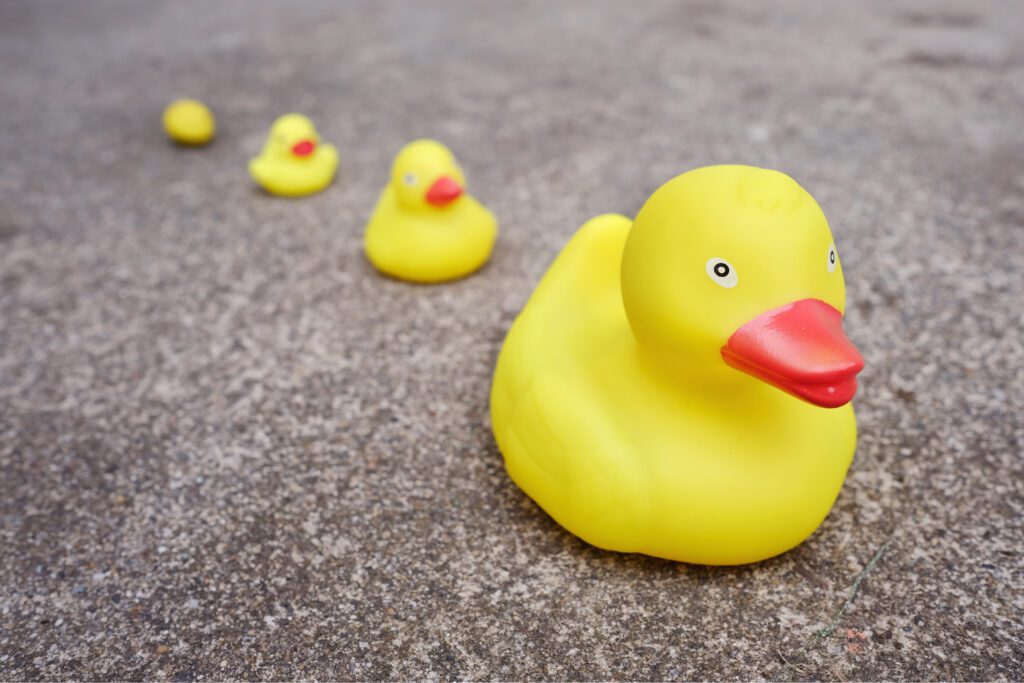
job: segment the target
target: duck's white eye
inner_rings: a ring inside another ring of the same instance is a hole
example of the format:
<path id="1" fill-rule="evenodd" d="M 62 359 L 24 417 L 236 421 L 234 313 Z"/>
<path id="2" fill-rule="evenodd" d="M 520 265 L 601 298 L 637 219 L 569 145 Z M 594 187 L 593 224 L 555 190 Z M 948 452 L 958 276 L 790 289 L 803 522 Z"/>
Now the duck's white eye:
<path id="1" fill-rule="evenodd" d="M 838 259 L 836 249 L 833 243 L 829 248 L 828 255 L 828 259 L 827 264 L 828 272 L 834 272 L 837 265 Z"/>
<path id="2" fill-rule="evenodd" d="M 706 271 L 709 277 L 717 284 L 726 288 L 731 288 L 736 286 L 738 282 L 738 277 L 735 268 L 726 260 L 719 258 L 710 258 L 706 264 Z"/>
<path id="3" fill-rule="evenodd" d="M 416 174 L 411 172 L 404 175 L 403 180 L 407 186 L 415 186 L 418 181 Z"/>

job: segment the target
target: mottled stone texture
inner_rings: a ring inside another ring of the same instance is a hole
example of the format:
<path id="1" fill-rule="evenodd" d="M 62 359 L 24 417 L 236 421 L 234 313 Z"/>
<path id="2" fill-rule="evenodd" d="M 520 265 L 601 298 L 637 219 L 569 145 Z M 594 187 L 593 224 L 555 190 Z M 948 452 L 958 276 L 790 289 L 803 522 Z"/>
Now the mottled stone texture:
<path id="1" fill-rule="evenodd" d="M 1024 41 L 1022 3 L 477 3 L 7 2 L 0 4 L 0 676 L 4 679 L 548 678 L 1021 679 L 1024 675 Z M 861 433 L 856 460 L 833 513 L 809 542 L 783 556 L 749 568 L 706 568 L 596 551 L 561 530 L 508 480 L 488 427 L 489 377 L 505 331 L 558 249 L 587 217 L 605 211 L 634 212 L 657 184 L 684 170 L 719 161 L 782 168 L 812 192 L 830 217 L 849 283 L 848 328 L 868 362 L 856 403 Z M 361 256 L 360 232 L 399 145 L 424 134 L 448 141 L 467 169 L 472 191 L 499 215 L 503 231 L 493 261 L 473 279 L 440 287 L 413 286 L 377 277 Z M 310 114 L 343 155 L 339 182 L 320 196 L 297 201 L 269 198 L 253 188 L 244 169 L 274 117 L 291 109 Z M 160 111 L 176 96 L 198 96 L 219 115 L 219 136 L 207 150 L 177 150 L 161 136 Z M 843 612 L 855 581 L 881 548 L 887 548 Z"/>

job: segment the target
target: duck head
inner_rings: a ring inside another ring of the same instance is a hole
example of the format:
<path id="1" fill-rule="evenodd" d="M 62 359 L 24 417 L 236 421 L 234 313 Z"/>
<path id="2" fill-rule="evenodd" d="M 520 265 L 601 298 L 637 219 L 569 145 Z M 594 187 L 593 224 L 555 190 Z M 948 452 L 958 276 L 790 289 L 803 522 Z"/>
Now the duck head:
<path id="1" fill-rule="evenodd" d="M 265 151 L 279 158 L 297 160 L 302 160 L 311 158 L 320 140 L 319 136 L 313 124 L 309 118 L 300 114 L 291 113 L 279 117 L 272 126 L 267 141 Z"/>
<path id="2" fill-rule="evenodd" d="M 422 139 L 411 142 L 400 150 L 393 163 L 390 182 L 400 204 L 407 209 L 424 211 L 441 210 L 453 205 L 464 193 L 465 177 L 451 152 L 442 144 L 434 140 Z"/>
<path id="3" fill-rule="evenodd" d="M 655 191 L 636 217 L 624 250 L 621 273 L 623 299 L 630 326 L 644 352 L 660 364 L 674 369 L 691 381 L 734 383 L 738 378 L 752 377 L 818 406 L 835 408 L 852 400 L 863 360 L 842 329 L 845 289 L 841 264 L 825 215 L 810 194 L 788 176 L 776 171 L 738 165 L 704 167 L 678 176 Z"/>

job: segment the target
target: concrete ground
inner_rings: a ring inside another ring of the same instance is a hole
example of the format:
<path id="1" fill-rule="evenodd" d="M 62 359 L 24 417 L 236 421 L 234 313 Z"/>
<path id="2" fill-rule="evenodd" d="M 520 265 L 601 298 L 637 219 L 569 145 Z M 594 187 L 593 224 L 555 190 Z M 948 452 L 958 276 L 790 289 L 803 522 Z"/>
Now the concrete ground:
<path id="1" fill-rule="evenodd" d="M 0 4 L 0 675 L 4 679 L 563 678 L 1024 679 L 1024 5 L 1018 3 L 452 3 L 40 3 L 13 0 Z M 830 217 L 848 279 L 848 329 L 868 360 L 856 406 L 861 430 L 856 460 L 833 512 L 811 540 L 781 557 L 748 568 L 707 568 L 597 551 L 562 531 L 509 481 L 488 428 L 490 374 L 505 332 L 554 255 L 586 217 L 605 211 L 635 212 L 655 186 L 684 170 L 720 161 L 782 168 L 809 189 Z M 446 140 L 467 169 L 472 191 L 498 215 L 503 230 L 492 262 L 474 278 L 440 287 L 415 287 L 377 276 L 361 256 L 360 234 L 396 149 L 417 135 Z M 252 188 L 245 167 L 277 114 L 307 112 L 343 154 L 339 181 L 321 196 L 295 201 L 271 198 Z M 218 113 L 220 135 L 207 150 L 177 150 L 160 133 L 161 108 L 177 96 L 199 97 Z"/>

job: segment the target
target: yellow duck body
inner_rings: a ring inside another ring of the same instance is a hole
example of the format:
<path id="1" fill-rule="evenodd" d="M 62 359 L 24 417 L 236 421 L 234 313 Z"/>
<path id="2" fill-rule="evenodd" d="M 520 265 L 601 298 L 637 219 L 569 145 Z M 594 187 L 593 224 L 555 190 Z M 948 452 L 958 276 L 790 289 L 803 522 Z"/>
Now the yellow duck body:
<path id="1" fill-rule="evenodd" d="M 163 116 L 163 123 L 166 134 L 177 144 L 189 146 L 197 146 L 204 145 L 210 142 L 214 135 L 216 126 L 214 116 L 208 107 L 200 101 L 192 99 L 180 99 L 171 103 L 165 110 Z"/>
<path id="2" fill-rule="evenodd" d="M 491 394 L 492 427 L 510 477 L 562 526 L 597 547 L 694 563 L 731 565 L 759 561 L 788 550 L 806 539 L 822 522 L 837 496 L 855 451 L 856 427 L 850 400 L 862 361 L 836 324 L 845 303 L 845 290 L 827 221 L 810 195 L 782 173 L 740 166 L 716 166 L 691 171 L 668 182 L 650 198 L 633 224 L 624 216 L 602 215 L 584 225 L 559 255 L 512 326 L 498 358 Z M 743 356 L 758 360 L 758 368 L 744 366 Z M 758 344 L 768 347 L 767 355 L 757 356 Z"/>
<path id="3" fill-rule="evenodd" d="M 440 143 L 432 140 L 417 140 L 405 146 L 394 159 L 389 182 L 381 194 L 365 231 L 364 246 L 367 258 L 379 271 L 396 278 L 419 283 L 437 283 L 465 277 L 479 269 L 491 255 L 497 235 L 497 223 L 492 213 L 475 199 L 464 192 L 465 178 L 452 153 Z"/>
<path id="4" fill-rule="evenodd" d="M 263 189 L 272 194 L 291 197 L 305 196 L 322 191 L 332 182 L 339 163 L 338 153 L 335 147 L 321 142 L 313 124 L 307 117 L 297 114 L 287 114 L 275 120 L 261 153 L 249 162 L 249 174 Z"/>

